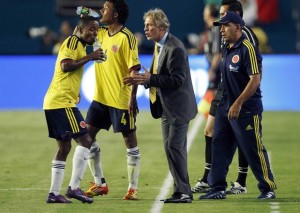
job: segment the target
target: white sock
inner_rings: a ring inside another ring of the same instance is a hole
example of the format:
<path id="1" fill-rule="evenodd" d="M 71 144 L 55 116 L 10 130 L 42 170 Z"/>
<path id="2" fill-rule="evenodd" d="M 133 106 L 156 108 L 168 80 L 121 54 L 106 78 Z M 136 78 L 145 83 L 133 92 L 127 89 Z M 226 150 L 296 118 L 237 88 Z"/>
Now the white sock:
<path id="1" fill-rule="evenodd" d="M 71 179 L 69 185 L 70 186 L 72 190 L 79 188 L 80 184 L 87 166 L 87 161 L 89 156 L 90 150 L 82 146 L 78 145 L 77 144 L 74 154 L 73 159 L 72 172 Z"/>
<path id="2" fill-rule="evenodd" d="M 52 170 L 51 184 L 50 188 L 49 193 L 52 193 L 59 196 L 61 188 L 64 176 L 66 162 L 64 161 L 60 161 L 54 160 L 52 161 L 52 165 L 51 172 Z"/>
<path id="3" fill-rule="evenodd" d="M 90 153 L 88 162 L 89 166 L 90 169 L 94 178 L 94 181 L 96 185 L 106 186 L 106 183 L 101 181 L 104 181 L 104 176 L 102 168 L 101 159 L 101 152 L 99 144 L 96 140 L 92 145 L 90 149 Z"/>
<path id="4" fill-rule="evenodd" d="M 129 185 L 128 189 L 132 188 L 133 189 L 137 189 L 138 187 L 139 170 L 140 164 L 140 157 L 139 148 L 137 147 L 133 147 L 135 148 L 127 149 L 127 163 L 128 177 Z"/>

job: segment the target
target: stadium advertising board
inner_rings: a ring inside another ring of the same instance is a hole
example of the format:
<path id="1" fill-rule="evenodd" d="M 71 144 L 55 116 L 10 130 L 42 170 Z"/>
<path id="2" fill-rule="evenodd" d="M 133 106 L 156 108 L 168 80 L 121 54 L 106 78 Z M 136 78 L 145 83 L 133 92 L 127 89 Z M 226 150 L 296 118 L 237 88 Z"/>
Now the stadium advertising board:
<path id="1" fill-rule="evenodd" d="M 0 110 L 31 110 L 42 109 L 43 99 L 52 78 L 56 57 L 54 56 L 0 56 L 1 77 L 0 78 Z M 293 111 L 300 110 L 300 99 L 297 91 L 300 84 L 300 80 L 297 76 L 300 65 L 300 55 L 263 55 L 263 73 L 262 86 L 264 110 L 286 110 Z M 207 86 L 207 63 L 204 55 L 191 55 L 189 59 L 196 98 L 199 103 Z M 85 65 L 85 71 L 83 77 L 81 91 L 81 102 L 78 107 L 81 109 L 87 109 L 92 98 L 95 84 L 94 81 L 94 72 L 93 63 L 91 62 Z M 143 86 L 139 86 L 137 97 L 140 110 L 149 110 L 149 105 L 148 92 Z M 146 55 L 140 55 L 140 61 L 146 67 L 150 67 L 152 56 Z"/>

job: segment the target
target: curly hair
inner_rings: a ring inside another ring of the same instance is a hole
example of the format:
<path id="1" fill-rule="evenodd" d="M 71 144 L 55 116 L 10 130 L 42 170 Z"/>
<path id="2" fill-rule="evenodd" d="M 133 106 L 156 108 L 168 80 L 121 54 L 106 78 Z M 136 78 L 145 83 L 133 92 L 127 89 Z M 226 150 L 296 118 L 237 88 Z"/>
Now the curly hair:
<path id="1" fill-rule="evenodd" d="M 114 9 L 118 14 L 118 22 L 123 25 L 125 25 L 126 22 L 128 18 L 129 13 L 129 9 L 128 6 L 124 0 L 106 0 L 109 2 L 113 4 L 114 5 Z"/>

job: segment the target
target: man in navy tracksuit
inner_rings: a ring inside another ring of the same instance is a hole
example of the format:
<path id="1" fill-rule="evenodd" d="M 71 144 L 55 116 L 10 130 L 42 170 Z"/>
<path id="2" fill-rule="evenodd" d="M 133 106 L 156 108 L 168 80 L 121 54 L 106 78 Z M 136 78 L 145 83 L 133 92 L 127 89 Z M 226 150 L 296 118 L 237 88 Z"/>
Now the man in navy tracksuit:
<path id="1" fill-rule="evenodd" d="M 240 16 L 234 12 L 228 11 L 222 18 L 214 23 L 215 26 L 220 26 L 220 31 L 227 44 L 222 53 L 222 60 L 220 66 L 222 75 L 223 89 L 223 96 L 217 109 L 212 146 L 212 165 L 208 180 L 212 189 L 206 194 L 198 198 L 203 199 L 222 199 L 226 198 L 225 188 L 227 187 L 226 176 L 237 146 L 239 145 L 247 160 L 258 182 L 258 187 L 261 193 L 258 199 L 271 199 L 275 198 L 274 188 L 276 190 L 276 185 L 271 171 L 267 152 L 261 141 L 262 129 L 261 123 L 263 110 L 260 86 L 262 67 L 262 57 L 258 51 L 246 38 L 242 32 L 242 26 L 244 26 L 244 22 Z"/>

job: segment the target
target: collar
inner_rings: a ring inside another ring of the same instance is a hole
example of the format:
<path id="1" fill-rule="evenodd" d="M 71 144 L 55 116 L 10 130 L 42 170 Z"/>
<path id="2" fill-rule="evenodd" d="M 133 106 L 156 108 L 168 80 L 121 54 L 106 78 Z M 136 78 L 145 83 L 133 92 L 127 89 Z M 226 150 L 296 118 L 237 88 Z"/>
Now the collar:
<path id="1" fill-rule="evenodd" d="M 236 48 L 240 46 L 243 40 L 247 38 L 245 36 L 243 33 L 242 35 L 236 42 L 232 47 L 232 48 Z"/>
<path id="2" fill-rule="evenodd" d="M 159 42 L 156 42 L 157 45 L 162 49 L 162 48 L 166 42 L 167 37 L 169 33 L 167 31 Z"/>
<path id="3" fill-rule="evenodd" d="M 77 39 L 81 42 L 83 46 L 86 46 L 87 44 L 84 40 L 75 35 L 72 35 L 78 38 Z"/>

